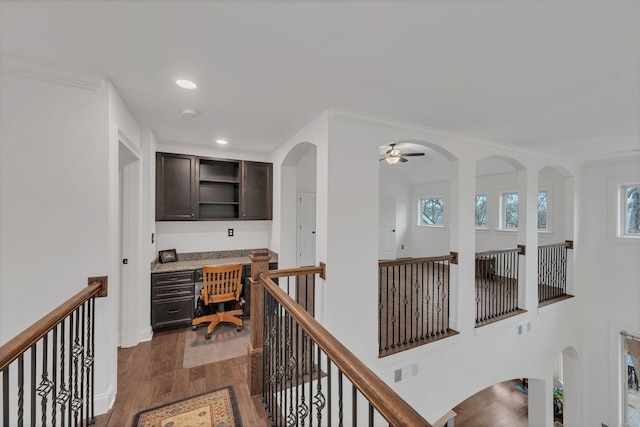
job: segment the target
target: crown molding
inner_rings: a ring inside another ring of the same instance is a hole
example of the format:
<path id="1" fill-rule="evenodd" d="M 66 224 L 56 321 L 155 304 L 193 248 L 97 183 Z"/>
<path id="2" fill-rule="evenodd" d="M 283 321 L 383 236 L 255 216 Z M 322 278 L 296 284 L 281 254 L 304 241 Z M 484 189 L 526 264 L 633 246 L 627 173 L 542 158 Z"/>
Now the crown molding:
<path id="1" fill-rule="evenodd" d="M 515 155 L 530 155 L 542 159 L 557 163 L 559 161 L 565 163 L 570 160 L 556 156 L 542 153 L 527 149 L 522 147 L 516 148 L 506 145 L 498 141 L 485 139 L 467 134 L 463 134 L 451 131 L 385 117 L 337 106 L 332 106 L 328 108 L 330 117 L 338 121 L 373 127 L 391 131 L 403 133 L 410 136 L 410 139 L 418 139 L 423 138 L 425 141 L 437 144 L 444 140 L 455 142 L 469 143 L 493 149 L 497 149 L 506 154 L 511 153 Z"/>
<path id="2" fill-rule="evenodd" d="M 6 73 L 22 77 L 34 79 L 84 89 L 95 91 L 99 91 L 108 85 L 108 80 L 106 76 L 99 74 L 80 73 L 44 65 L 26 62 L 14 58 L 2 57 L 0 60 L 0 71 Z"/>

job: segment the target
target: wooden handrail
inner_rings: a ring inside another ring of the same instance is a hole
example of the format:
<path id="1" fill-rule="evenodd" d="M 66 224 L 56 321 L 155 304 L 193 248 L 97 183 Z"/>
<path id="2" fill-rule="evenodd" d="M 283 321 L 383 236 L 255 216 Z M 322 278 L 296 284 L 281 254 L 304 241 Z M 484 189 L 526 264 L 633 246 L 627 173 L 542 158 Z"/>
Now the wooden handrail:
<path id="1" fill-rule="evenodd" d="M 0 372 L 8 366 L 22 354 L 37 342 L 63 320 L 76 310 L 82 304 L 94 296 L 106 296 L 106 288 L 107 284 L 105 276 L 104 280 L 97 278 L 85 288 L 26 329 L 21 333 L 0 347 Z"/>
<path id="2" fill-rule="evenodd" d="M 379 260 L 379 267 L 386 267 L 399 265 L 412 264 L 423 263 L 428 262 L 447 261 L 451 262 L 455 257 L 451 254 L 449 255 L 437 256 L 433 257 L 413 258 L 401 258 L 393 260 Z"/>
<path id="3" fill-rule="evenodd" d="M 287 269 L 271 270 L 268 271 L 268 276 L 271 278 L 277 278 L 291 276 L 302 276 L 312 274 L 323 274 L 323 266 L 310 266 L 308 267 L 292 268 Z"/>
<path id="4" fill-rule="evenodd" d="M 360 360 L 322 326 L 265 274 L 261 273 L 258 278 L 265 288 L 293 318 L 323 351 L 328 357 L 347 377 L 351 382 L 380 414 L 393 426 L 431 426 L 418 412 L 405 401 L 390 387 L 384 382 Z"/>
<path id="5" fill-rule="evenodd" d="M 523 248 L 521 247 L 517 247 L 515 248 L 502 249 L 496 250 L 492 250 L 480 252 L 476 252 L 475 255 L 476 257 L 492 255 L 498 254 L 515 252 L 521 254 L 523 254 Z"/>
<path id="6" fill-rule="evenodd" d="M 553 247 L 565 247 L 569 249 L 573 249 L 573 241 L 567 241 L 560 243 L 556 243 L 544 245 L 540 245 L 539 244 L 538 249 Z"/>

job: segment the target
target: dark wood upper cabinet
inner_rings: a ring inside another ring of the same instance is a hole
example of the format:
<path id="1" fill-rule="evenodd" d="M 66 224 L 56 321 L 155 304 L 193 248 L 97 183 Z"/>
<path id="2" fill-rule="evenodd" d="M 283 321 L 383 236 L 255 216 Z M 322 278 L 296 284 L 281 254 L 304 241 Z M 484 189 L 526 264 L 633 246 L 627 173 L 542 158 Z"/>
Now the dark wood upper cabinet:
<path id="1" fill-rule="evenodd" d="M 210 158 L 168 153 L 156 153 L 156 220 L 236 220 L 240 219 L 255 220 L 272 220 L 272 163 L 267 163 L 225 159 Z"/>
<path id="2" fill-rule="evenodd" d="M 272 164 L 270 163 L 244 161 L 242 165 L 242 219 L 251 220 L 268 220 L 272 219 Z"/>
<path id="3" fill-rule="evenodd" d="M 195 180 L 196 174 L 196 162 L 194 156 L 165 153 L 156 153 L 156 220 L 196 220 L 196 184 Z"/>

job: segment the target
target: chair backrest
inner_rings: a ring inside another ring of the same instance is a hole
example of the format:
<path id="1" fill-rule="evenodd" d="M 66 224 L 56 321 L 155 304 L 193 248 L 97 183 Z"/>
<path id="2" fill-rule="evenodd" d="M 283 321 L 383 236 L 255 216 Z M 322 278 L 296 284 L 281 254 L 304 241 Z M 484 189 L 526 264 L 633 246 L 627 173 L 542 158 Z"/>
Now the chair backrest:
<path id="1" fill-rule="evenodd" d="M 203 266 L 203 293 L 206 299 L 204 304 L 223 302 L 235 300 L 239 300 L 242 289 L 241 277 L 242 271 L 242 264 L 238 264 L 214 266 Z"/>

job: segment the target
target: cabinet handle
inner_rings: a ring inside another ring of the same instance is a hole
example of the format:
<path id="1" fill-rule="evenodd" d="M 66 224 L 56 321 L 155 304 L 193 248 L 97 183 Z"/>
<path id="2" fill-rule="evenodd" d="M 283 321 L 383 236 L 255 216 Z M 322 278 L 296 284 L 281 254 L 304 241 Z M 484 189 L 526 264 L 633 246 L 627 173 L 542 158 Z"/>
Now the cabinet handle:
<path id="1" fill-rule="evenodd" d="M 196 215 L 193 213 L 191 213 L 191 217 L 194 217 Z"/>
<path id="2" fill-rule="evenodd" d="M 173 314 L 177 313 L 181 311 L 180 309 L 175 309 L 171 310 L 167 310 L 166 313 L 169 314 Z"/>

